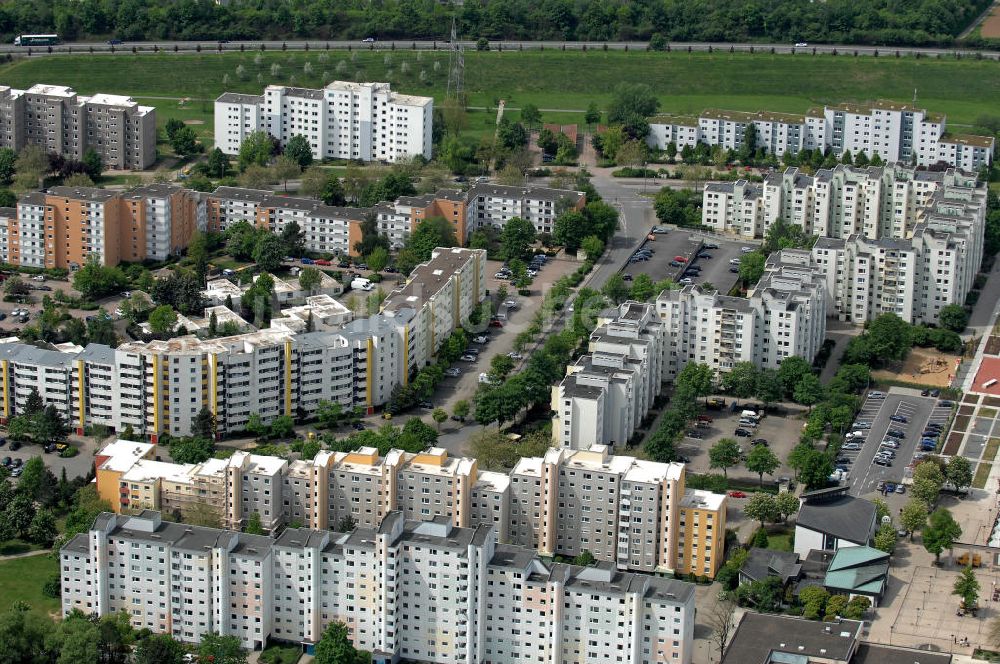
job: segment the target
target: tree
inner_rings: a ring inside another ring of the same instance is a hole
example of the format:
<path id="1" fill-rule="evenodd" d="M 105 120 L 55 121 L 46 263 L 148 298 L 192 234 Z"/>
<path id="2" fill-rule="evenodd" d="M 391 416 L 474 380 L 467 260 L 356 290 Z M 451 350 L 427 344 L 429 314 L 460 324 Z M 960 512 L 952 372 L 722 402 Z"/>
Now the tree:
<path id="1" fill-rule="evenodd" d="M 198 413 L 192 422 L 191 429 L 192 436 L 210 440 L 215 438 L 217 427 L 216 418 L 210 409 L 206 406 L 202 406 Z"/>
<path id="2" fill-rule="evenodd" d="M 13 149 L 9 148 L 0 148 L 0 185 L 9 185 L 13 180 L 16 172 L 15 168 L 17 156 Z"/>
<path id="3" fill-rule="evenodd" d="M 765 269 L 766 258 L 762 251 L 752 251 L 740 257 L 739 276 L 743 283 L 748 286 L 757 284 L 764 273 Z"/>
<path id="4" fill-rule="evenodd" d="M 261 517 L 259 512 L 253 512 L 249 517 L 246 525 L 244 531 L 249 534 L 260 535 L 264 534 Z"/>
<path id="5" fill-rule="evenodd" d="M 505 379 L 515 367 L 515 363 L 512 358 L 504 354 L 499 354 L 491 358 L 489 374 L 494 381 L 499 383 Z"/>
<path id="6" fill-rule="evenodd" d="M 440 408 L 435 408 L 431 414 L 432 419 L 436 422 L 439 430 L 441 426 L 448 418 L 448 414 L 444 409 Z"/>
<path id="7" fill-rule="evenodd" d="M 303 173 L 301 180 L 300 193 L 323 200 L 324 204 L 331 206 L 342 206 L 346 204 L 346 200 L 339 176 L 334 172 L 319 166 L 311 166 Z"/>
<path id="8" fill-rule="evenodd" d="M 808 373 L 803 376 L 796 385 L 793 393 L 793 397 L 796 402 L 800 404 L 809 406 L 811 411 L 812 406 L 822 401 L 824 392 L 823 387 L 818 377 L 812 373 Z"/>
<path id="9" fill-rule="evenodd" d="M 273 272 L 280 268 L 284 255 L 285 246 L 280 237 L 270 233 L 263 233 L 258 236 L 253 251 L 253 259 L 259 269 L 264 272 Z"/>
<path id="10" fill-rule="evenodd" d="M 296 161 L 287 155 L 281 155 L 276 159 L 272 170 L 274 178 L 283 183 L 284 192 L 287 192 L 287 183 L 289 179 L 295 178 L 300 175 L 301 169 Z"/>
<path id="11" fill-rule="evenodd" d="M 206 168 L 208 175 L 217 178 L 221 178 L 225 177 L 229 169 L 229 158 L 217 147 L 208 153 Z"/>
<path id="12" fill-rule="evenodd" d="M 881 525 L 876 533 L 874 540 L 874 547 L 887 553 L 892 554 L 896 545 L 897 535 L 895 530 L 891 523 L 887 523 Z"/>
<path id="13" fill-rule="evenodd" d="M 808 586 L 799 591 L 799 600 L 803 607 L 803 617 L 810 620 L 816 620 L 825 614 L 825 606 L 831 594 L 820 586 Z"/>
<path id="14" fill-rule="evenodd" d="M 802 467 L 799 471 L 799 479 L 803 482 L 811 489 L 822 488 L 827 485 L 829 475 L 833 472 L 834 468 L 830 456 L 816 449 L 811 448 L 805 455 Z"/>
<path id="15" fill-rule="evenodd" d="M 602 113 L 595 101 L 591 102 L 586 110 L 584 119 L 587 126 L 592 126 L 600 122 Z"/>
<path id="16" fill-rule="evenodd" d="M 737 442 L 731 438 L 722 438 L 714 445 L 709 450 L 709 456 L 710 468 L 714 469 L 718 468 L 723 470 L 725 477 L 729 467 L 735 466 L 740 462 L 741 451 Z"/>
<path id="17" fill-rule="evenodd" d="M 457 243 L 454 229 L 450 223 L 442 217 L 429 217 L 418 223 L 406 243 L 406 249 L 413 253 L 413 258 L 417 263 L 429 261 L 433 250 L 439 247 L 455 247 Z M 402 257 L 398 262 L 399 267 L 402 263 Z"/>
<path id="18" fill-rule="evenodd" d="M 972 567 L 967 565 L 960 573 L 954 585 L 952 594 L 959 596 L 962 600 L 962 608 L 969 609 L 977 607 L 980 588 L 980 584 L 976 578 Z"/>
<path id="19" fill-rule="evenodd" d="M 776 495 L 775 500 L 778 512 L 782 519 L 783 523 L 786 522 L 788 517 L 798 511 L 800 504 L 799 500 L 794 493 L 787 491 L 782 491 Z"/>
<path id="20" fill-rule="evenodd" d="M 736 628 L 735 614 L 736 610 L 736 603 L 730 598 L 728 593 L 720 593 L 716 602 L 709 610 L 706 622 L 712 631 L 711 638 L 712 643 L 718 651 L 720 661 L 731 636 Z"/>
<path id="21" fill-rule="evenodd" d="M 196 133 L 193 128 L 186 126 L 176 132 L 170 142 L 171 147 L 178 156 L 186 158 L 200 153 L 204 150 L 204 146 L 198 142 Z"/>
<path id="22" fill-rule="evenodd" d="M 286 144 L 284 148 L 284 155 L 290 159 L 298 165 L 300 170 L 307 168 L 313 163 L 313 152 L 308 140 L 304 135 L 297 135 L 291 137 Z"/>
<path id="23" fill-rule="evenodd" d="M 312 293 L 315 289 L 322 281 L 322 274 L 319 269 L 310 266 L 306 266 L 300 272 L 298 278 L 300 287 L 307 293 Z"/>
<path id="24" fill-rule="evenodd" d="M 197 652 L 199 661 L 204 662 L 212 662 L 212 664 L 247 664 L 247 652 L 242 646 L 239 636 L 223 635 L 209 633 L 203 635 Z"/>
<path id="25" fill-rule="evenodd" d="M 372 660 L 368 652 L 356 650 L 349 637 L 347 628 L 342 622 L 333 622 L 327 627 L 315 649 L 314 657 L 316 664 L 366 664 Z"/>
<path id="26" fill-rule="evenodd" d="M 168 634 L 153 634 L 139 641 L 135 651 L 134 664 L 184 664 L 184 657 L 186 653 L 184 646 Z"/>
<path id="27" fill-rule="evenodd" d="M 910 538 L 912 542 L 914 532 L 924 529 L 928 520 L 928 508 L 926 503 L 916 498 L 911 498 L 904 506 L 901 511 L 899 520 L 901 526 L 910 534 Z"/>
<path id="28" fill-rule="evenodd" d="M 833 621 L 839 616 L 843 616 L 845 612 L 849 600 L 847 595 L 832 595 L 827 602 L 824 620 L 829 621 Z"/>
<path id="29" fill-rule="evenodd" d="M 777 371 L 772 369 L 766 369 L 759 372 L 757 376 L 756 393 L 756 397 L 763 402 L 772 404 L 781 401 L 783 397 L 783 386 Z"/>
<path id="30" fill-rule="evenodd" d="M 745 165 L 752 161 L 757 149 L 757 129 L 755 123 L 749 122 L 744 130 L 741 144 L 738 152 L 738 156 L 741 163 Z"/>
<path id="31" fill-rule="evenodd" d="M 534 224 L 520 217 L 512 217 L 505 224 L 500 234 L 500 248 L 499 259 L 506 261 L 513 259 L 523 259 L 536 239 L 536 233 Z"/>
<path id="32" fill-rule="evenodd" d="M 305 232 L 296 221 L 293 220 L 285 225 L 281 231 L 280 238 L 286 254 L 297 258 L 302 256 L 306 252 L 305 241 Z"/>
<path id="33" fill-rule="evenodd" d="M 463 399 L 456 402 L 453 407 L 453 414 L 463 420 L 469 415 L 470 409 L 470 405 L 468 401 Z"/>
<path id="34" fill-rule="evenodd" d="M 633 139 L 625 142 L 617 151 L 615 158 L 616 164 L 630 168 L 636 168 L 642 165 L 646 158 L 646 148 L 645 143 Z"/>
<path id="35" fill-rule="evenodd" d="M 379 273 L 387 267 L 389 262 L 389 253 L 385 247 L 379 246 L 374 248 L 372 252 L 367 256 L 366 262 L 370 270 L 375 273 Z"/>
<path id="36" fill-rule="evenodd" d="M 763 530 L 767 521 L 775 521 L 779 518 L 780 514 L 775 496 L 769 493 L 763 492 L 755 492 L 750 496 L 745 505 L 743 510 L 745 515 L 749 518 L 759 521 Z"/>
<path id="37" fill-rule="evenodd" d="M 267 166 L 273 153 L 274 147 L 274 143 L 269 135 L 263 131 L 255 131 L 246 136 L 241 144 L 238 156 L 238 164 L 241 172 L 245 170 L 252 165 L 263 167 Z"/>
<path id="38" fill-rule="evenodd" d="M 496 134 L 498 145 L 507 150 L 515 150 L 528 144 L 528 134 L 524 126 L 520 123 L 510 121 L 507 117 L 503 117 L 497 127 Z"/>
<path id="39" fill-rule="evenodd" d="M 653 115 L 659 107 L 659 101 L 648 84 L 619 83 L 612 91 L 612 100 L 608 108 L 608 121 L 613 124 L 625 124 L 632 116 L 647 117 Z"/>
<path id="40" fill-rule="evenodd" d="M 969 314 L 961 305 L 955 304 L 951 304 L 943 307 L 939 313 L 938 323 L 944 328 L 959 333 L 963 332 L 968 323 Z"/>
<path id="41" fill-rule="evenodd" d="M 152 332 L 156 334 L 164 335 L 172 333 L 177 323 L 177 314 L 171 306 L 167 305 L 162 305 L 155 308 L 149 315 L 148 323 Z"/>
<path id="42" fill-rule="evenodd" d="M 84 167 L 84 171 L 91 179 L 95 181 L 99 179 L 104 169 L 102 158 L 94 149 L 88 148 L 83 155 L 82 162 Z"/>
<path id="43" fill-rule="evenodd" d="M 736 363 L 729 372 L 722 375 L 721 382 L 722 388 L 727 392 L 741 399 L 750 399 L 757 393 L 757 384 L 760 371 L 751 361 Z"/>
<path id="44" fill-rule="evenodd" d="M 960 526 L 954 519 L 949 511 L 943 508 L 939 508 L 930 515 L 928 522 L 922 533 L 923 544 L 926 550 L 935 555 L 935 563 L 939 562 L 941 552 L 945 549 L 950 549 L 955 541 L 961 536 L 962 530 Z"/>
<path id="45" fill-rule="evenodd" d="M 347 514 L 338 521 L 336 527 L 336 532 L 344 533 L 353 531 L 356 527 L 356 522 L 353 516 L 349 514 Z"/>
<path id="46" fill-rule="evenodd" d="M 196 229 L 192 234 L 187 251 L 188 258 L 193 262 L 193 268 L 200 282 L 206 281 L 208 270 L 208 241 L 204 232 Z"/>
<path id="47" fill-rule="evenodd" d="M 631 286 L 631 291 L 630 295 L 631 299 L 641 302 L 647 301 L 655 297 L 658 293 L 656 285 L 648 275 L 644 274 L 640 274 L 635 276 Z"/>
<path id="48" fill-rule="evenodd" d="M 540 123 L 542 118 L 541 113 L 537 106 L 531 103 L 527 103 L 522 106 L 520 114 L 520 119 L 529 127 L 535 126 Z"/>
<path id="49" fill-rule="evenodd" d="M 120 268 L 101 265 L 99 257 L 92 255 L 83 267 L 76 271 L 73 278 L 73 287 L 89 299 L 95 299 L 121 290 L 128 282 L 126 276 Z"/>
<path id="50" fill-rule="evenodd" d="M 271 423 L 270 430 L 271 436 L 275 438 L 282 439 L 290 438 L 294 433 L 294 419 L 288 415 L 284 415 L 274 418 Z"/>
<path id="51" fill-rule="evenodd" d="M 970 486 L 972 481 L 973 475 L 970 462 L 964 457 L 958 456 L 954 456 L 949 461 L 947 465 L 945 474 L 947 481 L 953 484 L 959 491 Z"/>
<path id="52" fill-rule="evenodd" d="M 912 345 L 911 326 L 895 314 L 888 313 L 880 315 L 870 322 L 864 336 L 867 340 L 873 357 L 899 361 L 905 358 Z"/>
<path id="53" fill-rule="evenodd" d="M 871 605 L 870 599 L 862 595 L 856 595 L 849 600 L 843 613 L 844 617 L 850 620 L 862 620 L 866 612 Z"/>
<path id="54" fill-rule="evenodd" d="M 778 377 L 781 381 L 786 396 L 792 396 L 793 392 L 803 376 L 812 373 L 812 368 L 809 362 L 803 358 L 798 356 L 790 356 L 784 358 L 778 370 Z"/>
<path id="55" fill-rule="evenodd" d="M 772 475 L 777 468 L 780 467 L 780 461 L 770 449 L 764 445 L 758 445 L 753 447 L 746 459 L 745 464 L 748 470 L 759 475 L 759 482 L 762 487 L 764 473 Z"/>
<path id="56" fill-rule="evenodd" d="M 49 509 L 40 509 L 34 515 L 31 520 L 27 530 L 27 536 L 30 541 L 45 547 L 51 546 L 52 542 L 58 533 L 55 517 Z"/>
<path id="57" fill-rule="evenodd" d="M 931 507 L 936 503 L 940 490 L 944 483 L 945 476 L 936 460 L 924 460 L 915 467 L 913 473 L 913 485 L 911 489 L 913 497 L 921 500 Z"/>
<path id="58" fill-rule="evenodd" d="M 602 289 L 602 293 L 611 300 L 616 306 L 629 298 L 631 291 L 621 274 L 615 273 L 606 281 Z"/>

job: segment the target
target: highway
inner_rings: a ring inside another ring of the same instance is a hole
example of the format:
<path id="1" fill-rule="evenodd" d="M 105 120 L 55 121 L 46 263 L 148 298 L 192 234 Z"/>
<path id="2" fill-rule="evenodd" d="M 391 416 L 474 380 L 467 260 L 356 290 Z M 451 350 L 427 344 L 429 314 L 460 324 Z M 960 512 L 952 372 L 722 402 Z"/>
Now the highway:
<path id="1" fill-rule="evenodd" d="M 100 54 L 159 53 L 207 53 L 253 51 L 288 51 L 365 49 L 374 50 L 448 50 L 452 45 L 444 39 L 440 41 L 418 41 L 402 40 L 367 43 L 357 40 L 230 41 L 225 43 L 210 40 L 134 42 L 112 45 L 105 42 L 68 42 L 53 46 L 26 47 L 9 44 L 0 45 L 0 53 L 12 53 L 35 56 L 89 53 Z M 898 54 L 902 57 L 933 57 L 946 56 L 979 57 L 991 60 L 1000 60 L 1000 51 L 939 47 L 877 46 L 838 44 L 818 44 L 799 47 L 789 44 L 745 43 L 670 42 L 667 47 L 670 51 L 709 52 L 732 52 L 791 55 L 817 55 L 824 54 L 894 57 Z M 490 41 L 490 49 L 496 51 L 541 50 L 563 50 L 578 51 L 589 50 L 646 51 L 648 42 L 570 42 L 548 41 Z M 476 50 L 476 41 L 459 41 L 466 50 Z"/>

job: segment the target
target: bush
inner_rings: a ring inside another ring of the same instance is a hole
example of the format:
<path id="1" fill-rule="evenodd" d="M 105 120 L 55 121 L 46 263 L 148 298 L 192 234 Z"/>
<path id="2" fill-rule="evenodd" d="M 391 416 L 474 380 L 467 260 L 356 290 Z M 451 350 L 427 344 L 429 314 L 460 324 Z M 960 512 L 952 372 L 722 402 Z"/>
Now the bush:
<path id="1" fill-rule="evenodd" d="M 60 453 L 60 457 L 65 458 L 71 458 L 77 456 L 79 453 L 79 449 L 73 446 L 69 446 Z"/>
<path id="2" fill-rule="evenodd" d="M 687 488 L 704 490 L 720 493 L 725 492 L 729 486 L 726 477 L 716 474 L 699 474 L 689 473 L 686 478 L 686 484 Z"/>
<path id="3" fill-rule="evenodd" d="M 42 587 L 42 592 L 46 597 L 55 598 L 59 598 L 61 594 L 61 573 L 54 573 L 44 583 Z"/>

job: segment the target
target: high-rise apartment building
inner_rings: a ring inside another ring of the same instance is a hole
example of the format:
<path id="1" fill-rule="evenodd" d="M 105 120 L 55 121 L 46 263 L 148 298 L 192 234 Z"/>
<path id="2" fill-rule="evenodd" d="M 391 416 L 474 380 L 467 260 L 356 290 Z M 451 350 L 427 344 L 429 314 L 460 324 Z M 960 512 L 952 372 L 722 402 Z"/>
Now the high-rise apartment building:
<path id="1" fill-rule="evenodd" d="M 663 150 L 672 142 L 678 150 L 687 147 L 696 147 L 699 143 L 735 151 L 742 149 L 747 128 L 752 125 L 756 131 L 755 146 L 779 157 L 787 152 L 795 154 L 802 150 L 829 150 L 839 158 L 847 151 L 854 155 L 879 156 L 883 161 L 926 166 L 942 163 L 968 170 L 977 170 L 993 162 L 994 137 L 947 133 L 945 116 L 904 104 L 888 101 L 880 101 L 870 104 L 843 104 L 812 109 L 804 114 L 773 113 L 764 111 L 753 113 L 709 109 L 698 117 L 661 115 L 650 118 L 650 132 L 646 140 L 650 147 Z"/>
<path id="2" fill-rule="evenodd" d="M 116 265 L 122 261 L 139 262 L 147 259 L 160 260 L 179 253 L 188 245 L 195 229 L 204 226 L 204 210 L 197 193 L 174 185 L 148 184 L 124 193 L 91 187 L 54 187 L 45 192 L 29 192 L 18 201 L 15 215 L 0 225 L 0 261 L 28 267 L 76 269 L 93 257 L 104 265 Z"/>
<path id="3" fill-rule="evenodd" d="M 73 89 L 63 86 L 37 84 L 24 91 L 0 85 L 0 147 L 7 147 L 18 151 L 29 145 L 36 145 L 48 151 L 80 162 L 88 150 L 94 150 L 107 168 L 140 170 L 150 167 L 156 159 L 156 117 L 154 108 L 139 105 L 129 97 L 115 95 L 99 94 L 90 97 L 78 95 Z"/>
<path id="4" fill-rule="evenodd" d="M 541 187 L 524 187 L 486 183 L 477 183 L 467 192 L 467 213 L 466 232 L 470 233 L 483 226 L 489 226 L 500 231 L 511 218 L 518 217 L 532 223 L 537 233 L 553 233 L 555 220 L 563 211 L 574 209 L 582 209 L 586 203 L 585 193 L 581 192 Z"/>
<path id="5" fill-rule="evenodd" d="M 26 396 L 36 387 L 46 403 L 55 403 L 72 427 L 82 432 L 88 425 L 101 424 L 120 431 L 129 426 L 154 441 L 162 434 L 189 435 L 194 418 L 205 407 L 215 416 L 219 434 L 244 430 L 253 413 L 267 423 L 280 416 L 315 413 L 321 400 L 339 403 L 347 410 L 359 407 L 369 410 L 386 403 L 397 386 L 407 384 L 416 371 L 430 362 L 442 344 L 462 324 L 485 297 L 485 250 L 439 247 L 428 262 L 415 267 L 407 282 L 388 294 L 381 313 L 354 321 L 342 307 L 328 306 L 315 331 L 298 333 L 305 323 L 292 311 L 291 319 L 268 329 L 207 340 L 191 335 L 160 341 L 130 341 L 114 349 L 99 344 L 50 350 L 16 342 L 0 344 L 0 397 L 4 419 L 23 411 Z"/>
<path id="6" fill-rule="evenodd" d="M 407 520 L 400 511 L 390 511 L 377 527 L 359 527 L 347 533 L 289 528 L 275 538 L 161 521 L 159 512 L 145 511 L 133 516 L 100 514 L 87 534 L 79 534 L 61 549 L 63 614 L 76 609 L 100 615 L 126 611 L 134 627 L 169 634 L 184 642 L 197 643 L 208 632 L 237 636 L 244 646 L 258 651 L 271 639 L 313 646 L 330 623 L 343 622 L 356 648 L 368 650 L 378 664 L 398 661 L 483 663 L 558 662 L 691 662 L 695 615 L 694 585 L 658 577 L 621 572 L 606 564 L 585 568 L 544 561 L 530 548 L 500 544 L 493 526 L 457 527 L 444 517 L 420 522 Z"/>
<path id="7" fill-rule="evenodd" d="M 674 378 L 689 361 L 707 364 L 717 372 L 727 372 L 740 362 L 751 362 L 758 367 L 776 369 L 787 356 L 799 356 L 811 361 L 824 341 L 827 301 L 823 271 L 813 265 L 808 251 L 784 250 L 771 255 L 767 260 L 765 272 L 757 286 L 744 298 L 721 295 L 716 292 L 706 292 L 696 285 L 690 285 L 678 290 L 666 290 L 656 300 L 657 311 L 665 327 L 667 353 L 662 372 L 665 379 Z"/>
<path id="8" fill-rule="evenodd" d="M 150 444 L 119 441 L 100 451 L 96 460 L 97 492 L 123 514 L 151 508 L 184 515 L 198 500 L 216 513 L 222 524 L 239 530 L 253 513 L 260 514 L 263 526 L 270 530 L 295 522 L 323 530 L 350 521 L 362 527 L 377 528 L 389 512 L 397 509 L 407 520 L 424 521 L 446 518 L 456 527 L 487 525 L 495 528 L 500 542 L 537 549 L 542 555 L 578 556 L 585 551 L 624 570 L 714 576 L 722 561 L 726 516 L 725 496 L 685 488 L 684 465 L 651 462 L 611 454 L 605 445 L 585 450 L 549 449 L 543 457 L 522 458 L 509 474 L 479 471 L 476 459 L 450 457 L 444 449 L 432 448 L 416 454 L 392 449 L 382 458 L 374 448 L 361 448 L 348 453 L 321 451 L 314 459 L 291 461 L 239 451 L 227 460 L 209 460 L 202 464 L 177 464 L 155 461 Z M 685 522 L 700 527 L 685 538 Z M 684 510 L 695 509 L 689 520 Z"/>
<path id="9" fill-rule="evenodd" d="M 334 81 L 321 90 L 269 85 L 261 96 L 225 93 L 215 101 L 215 134 L 217 146 L 228 154 L 237 154 L 245 138 L 254 131 L 263 131 L 279 140 L 283 146 L 294 136 L 303 135 L 311 146 L 314 158 L 393 162 L 419 155 L 430 160 L 432 152 L 433 98 L 392 93 L 388 83 L 361 83 Z"/>
<path id="10" fill-rule="evenodd" d="M 552 387 L 553 439 L 557 446 L 586 451 L 596 444 L 620 446 L 628 442 L 651 407 L 660 390 L 664 357 L 667 351 L 666 329 L 657 316 L 654 305 L 635 302 L 627 302 L 601 316 L 590 340 L 589 353 L 567 368 L 567 377 Z"/>

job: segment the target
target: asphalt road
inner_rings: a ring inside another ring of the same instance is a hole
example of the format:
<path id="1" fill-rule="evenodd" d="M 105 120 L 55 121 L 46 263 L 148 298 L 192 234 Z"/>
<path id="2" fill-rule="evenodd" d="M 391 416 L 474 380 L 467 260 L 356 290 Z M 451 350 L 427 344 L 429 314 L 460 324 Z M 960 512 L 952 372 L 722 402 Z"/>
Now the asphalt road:
<path id="1" fill-rule="evenodd" d="M 271 50 L 289 50 L 294 51 L 340 49 L 358 49 L 387 50 L 391 49 L 446 50 L 452 46 L 443 38 L 441 41 L 416 41 L 404 40 L 367 43 L 357 40 L 234 41 L 225 43 L 214 41 L 171 41 L 129 42 L 113 46 L 103 42 L 69 42 L 50 47 L 26 47 L 9 44 L 0 45 L 0 52 L 22 53 L 28 55 L 64 54 L 86 52 L 103 53 L 152 53 L 161 51 L 178 53 Z M 843 44 L 820 44 L 798 47 L 788 43 L 770 44 L 699 42 L 672 42 L 668 44 L 669 51 L 712 52 L 739 52 L 800 55 L 836 54 L 866 56 L 912 56 L 919 54 L 924 57 L 960 55 L 964 57 L 979 55 L 989 60 L 1000 60 L 1000 52 L 965 48 L 866 46 Z M 491 41 L 491 50 L 615 50 L 647 50 L 648 42 L 573 42 L 551 41 Z M 459 41 L 466 50 L 476 50 L 475 41 Z"/>
<path id="2" fill-rule="evenodd" d="M 842 451 L 840 456 L 854 460 L 850 467 L 850 495 L 861 496 L 876 492 L 879 481 L 900 483 L 906 474 L 907 467 L 912 460 L 922 433 L 929 421 L 945 424 L 950 408 L 937 407 L 938 399 L 930 397 L 922 397 L 912 390 L 892 388 L 883 400 L 868 396 L 855 420 L 872 422 L 859 452 Z M 891 466 L 880 466 L 873 463 L 873 459 L 890 428 L 903 430 L 907 436 L 901 442 Z M 900 415 L 908 418 L 906 423 L 894 422 L 889 419 L 892 415 Z"/>

